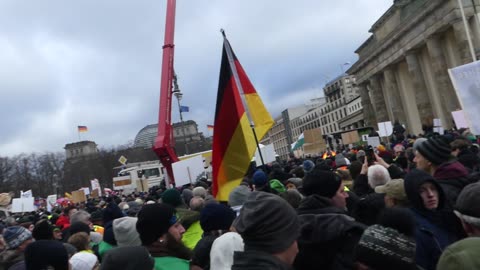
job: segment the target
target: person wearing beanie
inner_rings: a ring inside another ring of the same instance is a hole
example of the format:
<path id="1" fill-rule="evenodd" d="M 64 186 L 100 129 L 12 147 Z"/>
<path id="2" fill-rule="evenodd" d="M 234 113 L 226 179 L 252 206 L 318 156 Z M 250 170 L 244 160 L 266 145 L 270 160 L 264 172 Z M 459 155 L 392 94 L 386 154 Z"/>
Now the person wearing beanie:
<path id="1" fill-rule="evenodd" d="M 315 166 L 315 163 L 313 161 L 309 160 L 305 160 L 302 165 L 304 172 L 305 175 L 311 172 L 311 170 L 312 172 Z"/>
<path id="2" fill-rule="evenodd" d="M 123 246 L 125 247 L 120 247 L 110 250 L 105 254 L 101 264 L 100 270 L 116 270 L 120 269 L 125 270 L 131 270 L 154 269 L 155 260 L 150 256 L 148 251 L 145 247 L 141 246 Z"/>
<path id="3" fill-rule="evenodd" d="M 381 226 L 376 224 L 369 227 L 365 230 L 355 250 L 356 258 L 357 262 L 367 269 L 380 269 L 403 270 L 413 270 L 417 269 L 415 261 L 415 240 L 399 232 L 393 228 Z"/>
<path id="4" fill-rule="evenodd" d="M 252 179 L 253 185 L 255 186 L 255 190 L 261 189 L 262 187 L 267 186 L 268 182 L 268 178 L 266 174 L 261 170 L 258 170 L 253 174 Z"/>
<path id="5" fill-rule="evenodd" d="M 19 226 L 13 226 L 5 229 L 3 235 L 4 240 L 7 246 L 7 250 L 6 250 L 0 254 L 0 269 L 8 269 L 13 266 L 17 264 L 24 264 L 24 252 L 26 248 L 33 240 L 31 232 L 23 227 Z"/>
<path id="6" fill-rule="evenodd" d="M 465 187 L 462 191 L 458 197 L 456 204 L 454 213 L 461 220 L 463 228 L 467 235 L 471 237 L 480 237 L 480 182 L 476 182 Z"/>
<path id="7" fill-rule="evenodd" d="M 453 207 L 459 194 L 464 187 L 470 183 L 468 176 L 468 171 L 462 164 L 452 157 L 451 152 L 452 150 L 445 137 L 441 136 L 437 136 L 429 138 L 429 139 L 418 144 L 415 153 L 414 163 L 418 169 L 425 171 L 433 176 L 444 190 L 447 200 L 449 206 Z"/>
<path id="8" fill-rule="evenodd" d="M 335 156 L 335 165 L 337 170 L 347 170 L 350 163 L 350 161 L 349 160 L 345 158 L 343 154 L 339 154 Z"/>
<path id="9" fill-rule="evenodd" d="M 180 192 L 176 189 L 168 189 L 161 194 L 162 203 L 167 204 L 175 208 L 177 214 L 181 223 L 185 230 L 188 230 L 193 224 L 197 225 L 196 229 L 200 228 L 198 222 L 201 214 L 197 211 L 193 211 L 187 208 L 187 206 L 183 203 Z M 199 236 L 197 240 L 201 239 Z"/>
<path id="10" fill-rule="evenodd" d="M 50 269 L 50 267 L 56 270 L 69 270 L 69 257 L 66 249 L 62 243 L 58 241 L 50 240 L 38 240 L 28 245 L 25 251 L 25 265 L 27 270 L 42 269 Z"/>
<path id="11" fill-rule="evenodd" d="M 416 251 L 416 261 L 418 265 L 427 270 L 434 270 L 442 251 L 450 244 L 461 238 L 457 228 L 462 228 L 452 212 L 445 207 L 446 201 L 443 189 L 431 175 L 424 171 L 415 169 L 405 176 L 404 185 L 407 196 L 411 204 L 410 209 L 414 216 L 417 226 L 415 236 L 417 248 Z"/>
<path id="12" fill-rule="evenodd" d="M 357 222 L 346 214 L 346 199 L 348 195 L 345 191 L 344 186 L 339 176 L 330 171 L 323 171 L 317 168 L 304 177 L 303 187 L 303 191 L 306 196 L 301 202 L 297 210 L 302 228 L 310 228 L 307 230 L 302 230 L 298 240 L 299 252 L 294 264 L 294 269 L 312 269 L 313 266 L 317 269 L 327 269 L 332 265 L 339 265 L 347 269 L 353 269 L 355 261 L 353 255 L 354 248 L 361 236 L 365 226 Z M 322 257 L 317 255 L 322 253 Z"/>
<path id="13" fill-rule="evenodd" d="M 437 270 L 448 270 L 471 269 L 480 269 L 480 258 L 478 255 L 478 250 L 480 250 L 480 238 L 476 237 L 469 237 L 453 244 L 448 247 L 442 254 L 437 265 Z"/>
<path id="14" fill-rule="evenodd" d="M 136 228 L 139 234 L 143 246 L 145 246 L 155 261 L 155 270 L 163 270 L 172 269 L 185 270 L 190 269 L 190 260 L 192 255 L 191 251 L 182 243 L 182 236 L 185 230 L 177 218 L 175 210 L 171 205 L 163 204 L 151 204 L 143 206 L 138 215 L 138 219 L 136 224 Z"/>
<path id="15" fill-rule="evenodd" d="M 136 228 L 137 218 L 133 217 L 122 217 L 113 221 L 113 230 L 116 241 L 118 247 L 129 246 L 140 246 L 141 243 L 138 232 L 137 233 Z"/>
<path id="16" fill-rule="evenodd" d="M 297 240 L 300 230 L 300 226 L 299 219 L 295 211 L 287 202 L 276 195 L 256 191 L 251 194 L 245 203 L 238 217 L 235 221 L 233 225 L 236 230 L 244 240 L 245 247 L 243 252 L 238 251 L 234 253 L 234 261 L 231 270 L 253 269 L 290 269 L 296 256 L 298 251 Z"/>
<path id="17" fill-rule="evenodd" d="M 197 244 L 193 252 L 192 264 L 204 269 L 210 264 L 210 253 L 211 247 L 215 239 L 224 233 L 229 231 L 234 219 L 236 218 L 236 213 L 232 209 L 225 205 L 221 204 L 209 204 L 201 211 L 200 224 L 204 233 L 201 239 Z"/>
<path id="18" fill-rule="evenodd" d="M 44 219 L 42 220 L 41 220 L 36 223 L 32 233 L 33 238 L 37 241 L 40 240 L 53 240 L 53 231 L 54 227 L 52 226 L 48 220 Z"/>
<path id="19" fill-rule="evenodd" d="M 228 203 L 231 207 L 237 214 L 238 215 L 242 206 L 247 199 L 250 193 L 252 192 L 249 186 L 241 184 L 233 189 L 230 193 L 229 195 L 229 199 Z"/>

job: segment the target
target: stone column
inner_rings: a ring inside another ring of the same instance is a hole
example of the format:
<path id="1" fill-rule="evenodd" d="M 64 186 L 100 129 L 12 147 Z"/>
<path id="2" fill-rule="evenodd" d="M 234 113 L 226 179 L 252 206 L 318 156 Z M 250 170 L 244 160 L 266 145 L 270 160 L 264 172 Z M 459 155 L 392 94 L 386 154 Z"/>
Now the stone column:
<path id="1" fill-rule="evenodd" d="M 388 102 L 391 107 L 393 115 L 393 121 L 397 120 L 402 124 L 406 124 L 406 118 L 402 104 L 398 86 L 395 76 L 394 72 L 393 67 L 387 67 L 384 71 L 385 86 L 387 95 Z"/>
<path id="2" fill-rule="evenodd" d="M 453 119 L 451 113 L 451 112 L 459 109 L 460 105 L 456 94 L 448 74 L 448 69 L 445 58 L 443 52 L 441 48 L 441 44 L 438 36 L 432 36 L 427 39 L 427 46 L 428 50 L 431 60 L 431 64 L 434 75 L 435 81 L 437 88 L 435 92 L 440 97 L 446 120 L 446 123 L 443 123 L 444 127 L 451 128 Z"/>
<path id="3" fill-rule="evenodd" d="M 372 102 L 375 112 L 376 118 L 378 122 L 382 122 L 389 121 L 388 114 L 386 107 L 385 100 L 381 87 L 378 76 L 374 75 L 374 76 L 370 77 L 370 85 L 372 93 Z"/>
<path id="4" fill-rule="evenodd" d="M 424 78 L 423 72 L 420 65 L 416 52 L 408 52 L 406 55 L 406 60 L 408 67 L 409 72 L 412 78 L 414 89 L 416 103 L 422 125 L 433 126 L 433 117 L 434 119 L 431 103 L 429 99 L 427 88 Z"/>
<path id="5" fill-rule="evenodd" d="M 358 85 L 361 101 L 363 113 L 365 124 L 365 126 L 376 126 L 377 121 L 376 121 L 374 112 L 373 108 L 366 84 L 362 84 Z"/>
<path id="6" fill-rule="evenodd" d="M 455 38 L 458 46 L 458 50 L 460 54 L 461 60 L 462 63 L 465 64 L 469 63 L 473 61 L 468 41 L 467 35 L 463 21 L 461 19 L 451 24 L 453 25 L 454 32 Z"/>

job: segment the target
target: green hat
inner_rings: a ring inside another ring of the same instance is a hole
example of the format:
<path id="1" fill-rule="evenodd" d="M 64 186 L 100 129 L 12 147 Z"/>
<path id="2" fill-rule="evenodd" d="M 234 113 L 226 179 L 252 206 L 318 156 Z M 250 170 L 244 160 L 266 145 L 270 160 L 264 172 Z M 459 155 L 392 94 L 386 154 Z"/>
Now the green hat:
<path id="1" fill-rule="evenodd" d="M 271 188 L 280 193 L 286 192 L 286 188 L 285 187 L 280 181 L 276 179 L 273 179 L 269 181 L 270 188 Z"/>
<path id="2" fill-rule="evenodd" d="M 174 207 L 177 207 L 181 205 L 182 203 L 181 195 L 179 191 L 178 190 L 173 188 L 174 189 L 169 189 L 163 192 L 161 196 L 162 202 L 166 204 L 168 204 Z"/>
<path id="3" fill-rule="evenodd" d="M 480 248 L 480 237 L 470 237 L 455 243 L 451 245 L 445 250 L 441 256 L 437 265 L 437 270 L 448 270 L 471 269 L 480 269 L 480 258 L 478 255 L 478 251 Z"/>

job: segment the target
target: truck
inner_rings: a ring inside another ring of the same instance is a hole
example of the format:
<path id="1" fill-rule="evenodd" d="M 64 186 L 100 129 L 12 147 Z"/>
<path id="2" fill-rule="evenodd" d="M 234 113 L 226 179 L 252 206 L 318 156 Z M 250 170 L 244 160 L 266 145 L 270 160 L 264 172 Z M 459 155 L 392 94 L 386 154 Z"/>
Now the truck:
<path id="1" fill-rule="evenodd" d="M 160 160 L 156 160 L 152 161 L 148 161 L 133 163 L 131 163 L 114 168 L 114 171 L 118 171 L 113 179 L 113 190 L 122 190 L 126 193 L 130 193 L 136 191 L 148 191 L 149 188 L 156 186 L 160 186 L 161 181 L 164 180 L 167 173 Z M 210 166 L 212 150 L 196 153 L 179 157 L 179 161 L 200 155 L 202 155 L 206 172 L 207 178 L 211 178 L 211 168 Z"/>

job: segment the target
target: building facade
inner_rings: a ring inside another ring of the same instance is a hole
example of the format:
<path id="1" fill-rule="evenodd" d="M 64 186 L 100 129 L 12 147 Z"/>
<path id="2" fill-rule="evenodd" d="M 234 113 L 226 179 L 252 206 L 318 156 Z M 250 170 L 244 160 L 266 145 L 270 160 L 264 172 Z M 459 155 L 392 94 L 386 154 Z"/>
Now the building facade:
<path id="1" fill-rule="evenodd" d="M 282 159 L 287 159 L 290 152 L 290 144 L 288 144 L 287 139 L 285 127 L 285 124 L 281 115 L 273 120 L 275 121 L 275 122 L 273 126 L 268 133 L 270 138 L 270 142 L 273 143 L 276 154 Z"/>
<path id="2" fill-rule="evenodd" d="M 356 82 L 359 88 L 365 121 L 368 126 L 376 126 L 377 122 L 392 121 L 397 121 L 406 126 L 407 132 L 416 134 L 422 133 L 425 126 L 432 126 L 434 117 L 441 119 L 443 127 L 447 129 L 453 126 L 451 112 L 461 109 L 460 104 L 448 74 L 448 69 L 471 62 L 472 58 L 469 46 L 467 31 L 472 35 L 473 45 L 477 54 L 480 47 L 479 25 L 474 16 L 474 5 L 480 10 L 480 0 L 462 0 L 469 30 L 466 30 L 457 0 L 395 0 L 391 8 L 377 20 L 370 30 L 372 34 L 356 51 L 360 59 L 346 72 L 356 75 Z"/>
<path id="3" fill-rule="evenodd" d="M 99 153 L 98 152 L 97 145 L 95 142 L 91 141 L 82 141 L 78 142 L 67 144 L 64 147 L 66 155 L 66 159 L 71 159 L 88 156 Z"/>

